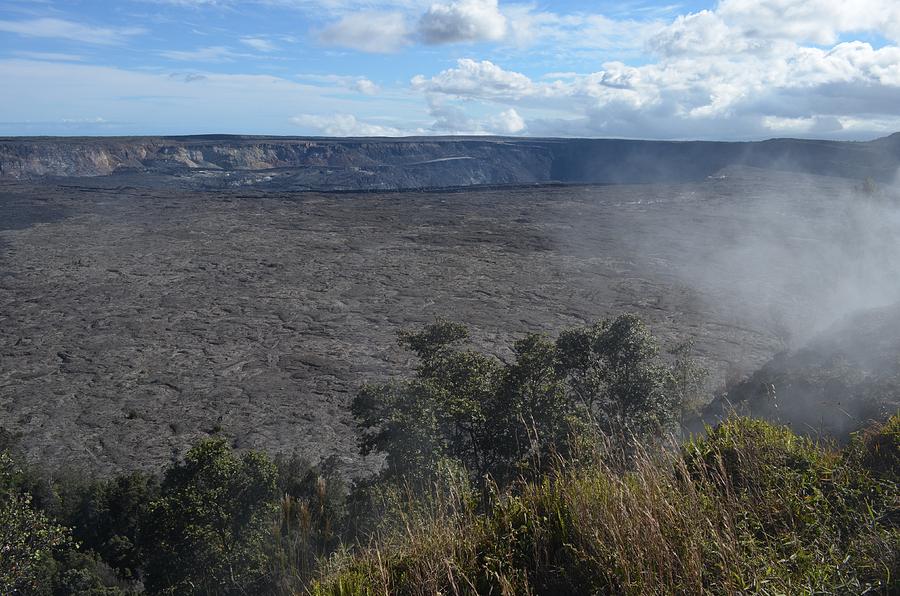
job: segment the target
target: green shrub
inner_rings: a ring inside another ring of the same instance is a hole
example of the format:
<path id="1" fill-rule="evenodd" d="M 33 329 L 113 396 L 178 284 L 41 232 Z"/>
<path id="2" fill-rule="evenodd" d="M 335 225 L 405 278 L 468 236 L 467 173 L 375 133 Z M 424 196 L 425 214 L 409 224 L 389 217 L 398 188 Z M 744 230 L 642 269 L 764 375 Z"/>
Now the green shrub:
<path id="1" fill-rule="evenodd" d="M 52 582 L 55 555 L 71 547 L 71 536 L 69 530 L 55 523 L 42 512 L 33 506 L 31 495 L 22 489 L 23 473 L 6 451 L 0 451 L 0 594 L 19 594 L 42 593 Z"/>
<path id="2" fill-rule="evenodd" d="M 748 419 L 732 419 L 671 453 L 654 455 L 636 447 L 628 468 L 610 459 L 608 451 L 583 466 L 563 466 L 544 477 L 493 493 L 485 510 L 464 499 L 447 499 L 447 490 L 431 492 L 430 505 L 406 506 L 392 532 L 356 555 L 333 559 L 311 591 L 314 595 L 476 593 L 513 594 L 725 594 L 887 593 L 897 588 L 898 531 L 885 516 L 897 495 L 893 486 L 878 479 L 844 453 L 796 436 L 787 429 Z"/>
<path id="3" fill-rule="evenodd" d="M 364 386 L 351 405 L 362 432 L 361 453 L 379 452 L 387 456 L 382 478 L 428 484 L 440 462 L 454 460 L 470 472 L 472 482 L 484 488 L 486 477 L 505 485 L 523 475 L 540 475 L 557 455 L 569 458 L 581 432 L 593 427 L 615 436 L 638 435 L 647 440 L 675 427 L 681 409 L 690 407 L 692 389 L 703 373 L 689 360 L 689 347 L 677 351 L 675 364 L 667 365 L 660 360 L 658 343 L 646 326 L 634 315 L 625 315 L 590 326 L 563 331 L 557 340 L 532 333 L 513 343 L 514 360 L 509 363 L 463 346 L 469 334 L 464 326 L 441 320 L 416 332 L 401 332 L 400 344 L 414 352 L 419 360 L 414 377 Z"/>
<path id="4" fill-rule="evenodd" d="M 183 461 L 168 469 L 160 488 L 160 497 L 151 504 L 144 528 L 146 560 L 146 588 L 152 593 L 191 594 L 238 594 L 258 592 L 268 585 L 269 577 L 264 547 L 270 534 L 269 529 L 274 510 L 276 471 L 274 464 L 263 453 L 249 452 L 239 455 L 233 452 L 222 438 L 202 440 L 190 450 Z"/>

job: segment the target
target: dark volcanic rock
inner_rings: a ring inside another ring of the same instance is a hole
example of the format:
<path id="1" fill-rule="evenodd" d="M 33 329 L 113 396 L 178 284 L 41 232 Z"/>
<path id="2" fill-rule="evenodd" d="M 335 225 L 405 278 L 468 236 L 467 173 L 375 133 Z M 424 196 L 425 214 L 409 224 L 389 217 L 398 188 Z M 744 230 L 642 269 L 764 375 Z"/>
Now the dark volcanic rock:
<path id="1" fill-rule="evenodd" d="M 867 247 L 846 215 L 848 205 L 859 204 L 858 181 L 734 168 L 722 176 L 696 183 L 484 189 L 461 192 L 345 193 L 174 190 L 168 187 L 120 186 L 116 176 L 51 183 L 0 182 L 0 223 L 0 264 L 0 428 L 22 433 L 25 452 L 48 465 L 104 471 L 157 467 L 218 427 L 237 445 L 317 457 L 350 455 L 357 471 L 370 465 L 356 456 L 356 438 L 347 404 L 360 383 L 409 370 L 410 356 L 397 348 L 396 331 L 443 316 L 471 324 L 477 345 L 495 351 L 525 332 L 551 332 L 625 312 L 638 312 L 668 346 L 692 336 L 717 385 L 734 369 L 753 370 L 785 346 L 785 320 L 797 333 L 834 314 L 830 297 L 865 264 L 878 247 L 896 245 L 897 228 L 879 207 L 872 220 L 890 222 L 879 243 Z M 842 233 L 849 256 L 840 269 L 833 266 L 838 254 L 826 251 Z M 871 268 L 889 282 L 900 260 Z"/>

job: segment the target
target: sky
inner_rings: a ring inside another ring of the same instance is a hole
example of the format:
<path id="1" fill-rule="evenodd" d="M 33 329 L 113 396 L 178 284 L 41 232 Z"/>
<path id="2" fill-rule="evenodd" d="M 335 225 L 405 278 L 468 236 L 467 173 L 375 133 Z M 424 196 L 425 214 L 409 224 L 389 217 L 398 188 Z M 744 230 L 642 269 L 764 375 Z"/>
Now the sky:
<path id="1" fill-rule="evenodd" d="M 165 135 L 218 133 L 311 136 L 493 135 L 738 140 L 784 137 L 870 139 L 900 131 L 900 0 L 815 0 L 625 1 L 371 0 L 352 2 L 345 0 L 0 0 L 0 135 Z"/>

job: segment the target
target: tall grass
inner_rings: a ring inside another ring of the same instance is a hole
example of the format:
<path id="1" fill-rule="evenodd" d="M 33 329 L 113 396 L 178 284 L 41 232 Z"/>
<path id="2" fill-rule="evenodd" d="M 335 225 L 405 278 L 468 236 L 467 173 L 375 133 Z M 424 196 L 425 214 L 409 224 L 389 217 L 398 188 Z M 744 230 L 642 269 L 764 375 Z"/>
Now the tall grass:
<path id="1" fill-rule="evenodd" d="M 313 595 L 540 594 L 732 594 L 888 593 L 900 589 L 900 531 L 895 517 L 899 507 L 896 477 L 883 472 L 884 460 L 866 446 L 894 443 L 879 437 L 900 425 L 896 420 L 887 432 L 877 430 L 842 451 L 798 437 L 786 429 L 749 419 L 733 419 L 676 449 L 649 451 L 636 446 L 625 456 L 601 443 L 591 452 L 581 454 L 578 463 L 560 461 L 551 474 L 476 498 L 461 474 L 448 474 L 423 499 L 395 491 L 386 527 L 370 545 L 353 554 L 344 552 L 326 561 L 319 576 L 306 590 Z"/>

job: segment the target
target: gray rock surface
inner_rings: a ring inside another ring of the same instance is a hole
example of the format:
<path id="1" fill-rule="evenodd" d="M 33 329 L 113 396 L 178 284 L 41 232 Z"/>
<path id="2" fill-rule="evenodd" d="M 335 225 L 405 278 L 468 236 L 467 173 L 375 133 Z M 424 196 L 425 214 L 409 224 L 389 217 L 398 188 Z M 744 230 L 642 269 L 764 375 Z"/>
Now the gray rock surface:
<path id="1" fill-rule="evenodd" d="M 409 356 L 396 347 L 396 331 L 443 316 L 471 324 L 476 343 L 493 351 L 524 332 L 549 332 L 627 311 L 641 314 L 668 345 L 692 336 L 717 385 L 738 370 L 751 371 L 786 345 L 785 320 L 796 330 L 810 328 L 827 313 L 818 297 L 844 273 L 817 269 L 818 242 L 831 241 L 833 220 L 857 182 L 737 168 L 697 183 L 608 186 L 570 186 L 442 192 L 339 194 L 242 191 L 204 191 L 110 186 L 108 178 L 69 180 L 64 183 L 0 183 L 0 427 L 20 433 L 28 455 L 46 465 L 95 471 L 156 468 L 201 436 L 220 430 L 238 445 L 317 458 L 338 454 L 352 473 L 375 465 L 358 458 L 347 404 L 360 383 L 409 369 Z M 743 244 L 762 229 L 794 253 L 810 259 L 806 285 L 786 287 L 782 261 L 753 269 Z M 802 235 L 795 231 L 799 220 L 808 222 Z"/>

